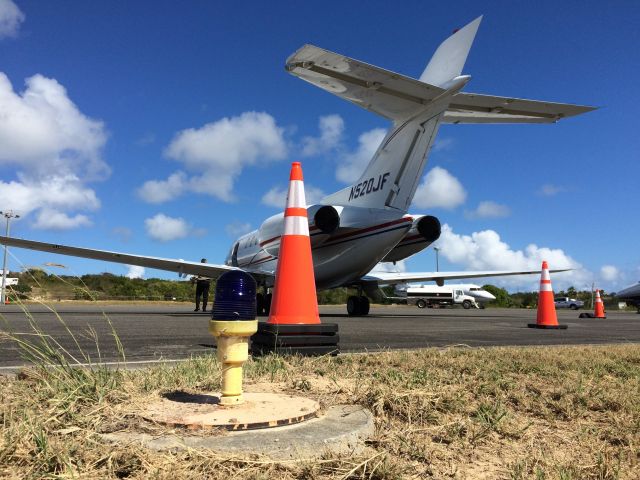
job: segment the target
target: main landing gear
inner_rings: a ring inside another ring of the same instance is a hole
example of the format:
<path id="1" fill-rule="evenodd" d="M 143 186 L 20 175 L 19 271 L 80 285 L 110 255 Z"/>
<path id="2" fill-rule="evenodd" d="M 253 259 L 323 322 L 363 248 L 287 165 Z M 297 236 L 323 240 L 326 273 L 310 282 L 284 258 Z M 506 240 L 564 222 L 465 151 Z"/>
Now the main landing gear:
<path id="1" fill-rule="evenodd" d="M 362 295 L 358 296 L 349 296 L 347 302 L 347 311 L 349 316 L 364 316 L 368 315 L 370 308 L 370 300 L 365 296 Z"/>

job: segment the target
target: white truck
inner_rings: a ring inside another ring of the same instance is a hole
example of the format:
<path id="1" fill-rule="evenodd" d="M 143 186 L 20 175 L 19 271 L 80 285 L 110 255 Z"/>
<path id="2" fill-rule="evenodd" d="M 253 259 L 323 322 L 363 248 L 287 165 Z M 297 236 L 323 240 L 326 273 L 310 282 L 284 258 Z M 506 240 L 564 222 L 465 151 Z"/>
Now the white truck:
<path id="1" fill-rule="evenodd" d="M 423 286 L 409 287 L 406 290 L 406 296 L 407 304 L 411 305 L 415 304 L 419 308 L 461 305 L 464 309 L 476 308 L 480 308 L 474 297 L 465 294 L 461 286 L 453 286 L 421 285 Z"/>

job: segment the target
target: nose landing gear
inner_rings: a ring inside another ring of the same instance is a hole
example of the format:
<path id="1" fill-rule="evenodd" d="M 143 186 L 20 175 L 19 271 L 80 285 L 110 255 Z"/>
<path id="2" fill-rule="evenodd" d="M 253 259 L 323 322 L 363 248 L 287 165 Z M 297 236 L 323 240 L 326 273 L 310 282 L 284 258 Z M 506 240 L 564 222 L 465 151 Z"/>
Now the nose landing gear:
<path id="1" fill-rule="evenodd" d="M 368 315 L 370 308 L 370 301 L 366 296 L 360 295 L 358 296 L 349 296 L 347 302 L 347 311 L 350 316 L 364 316 Z"/>

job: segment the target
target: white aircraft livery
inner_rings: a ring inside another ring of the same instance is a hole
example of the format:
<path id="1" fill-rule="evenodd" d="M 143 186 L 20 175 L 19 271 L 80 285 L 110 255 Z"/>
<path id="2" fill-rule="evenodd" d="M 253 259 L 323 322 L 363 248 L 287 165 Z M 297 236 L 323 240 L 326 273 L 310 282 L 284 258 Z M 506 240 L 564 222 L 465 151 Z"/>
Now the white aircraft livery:
<path id="1" fill-rule="evenodd" d="M 355 183 L 307 207 L 308 212 L 316 285 L 318 289 L 349 287 L 357 289 L 357 295 L 350 296 L 346 307 L 350 315 L 366 315 L 369 311 L 369 297 L 376 298 L 379 286 L 409 282 L 432 281 L 442 285 L 444 280 L 538 273 L 540 271 L 484 271 L 393 273 L 370 272 L 378 262 L 396 262 L 423 250 L 439 238 L 441 229 L 439 220 L 435 216 L 407 213 L 426 164 L 426 158 L 441 123 L 554 123 L 561 119 L 590 111 L 595 107 L 526 100 L 461 92 L 471 77 L 461 74 L 482 17 L 479 17 L 446 39 L 438 48 L 418 80 L 310 45 L 305 45 L 287 59 L 285 70 L 297 77 L 389 120 L 391 127 L 361 176 Z M 232 246 L 224 265 L 219 265 L 114 252 L 2 237 L 0 243 L 11 246 L 120 263 L 215 278 L 227 270 L 241 269 L 253 275 L 259 286 L 258 313 L 264 313 L 270 306 L 269 290 L 273 285 L 283 225 L 283 213 L 267 218 L 258 229 L 239 238 Z"/>

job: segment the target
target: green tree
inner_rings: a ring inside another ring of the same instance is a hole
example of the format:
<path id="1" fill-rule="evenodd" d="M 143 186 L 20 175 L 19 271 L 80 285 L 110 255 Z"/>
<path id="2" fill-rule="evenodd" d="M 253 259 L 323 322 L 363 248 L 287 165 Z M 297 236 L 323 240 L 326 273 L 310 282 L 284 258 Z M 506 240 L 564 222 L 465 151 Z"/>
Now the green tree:
<path id="1" fill-rule="evenodd" d="M 481 287 L 495 296 L 497 299 L 489 304 L 491 306 L 505 307 L 506 308 L 511 307 L 513 304 L 512 300 L 509 294 L 505 289 L 488 284 Z"/>

